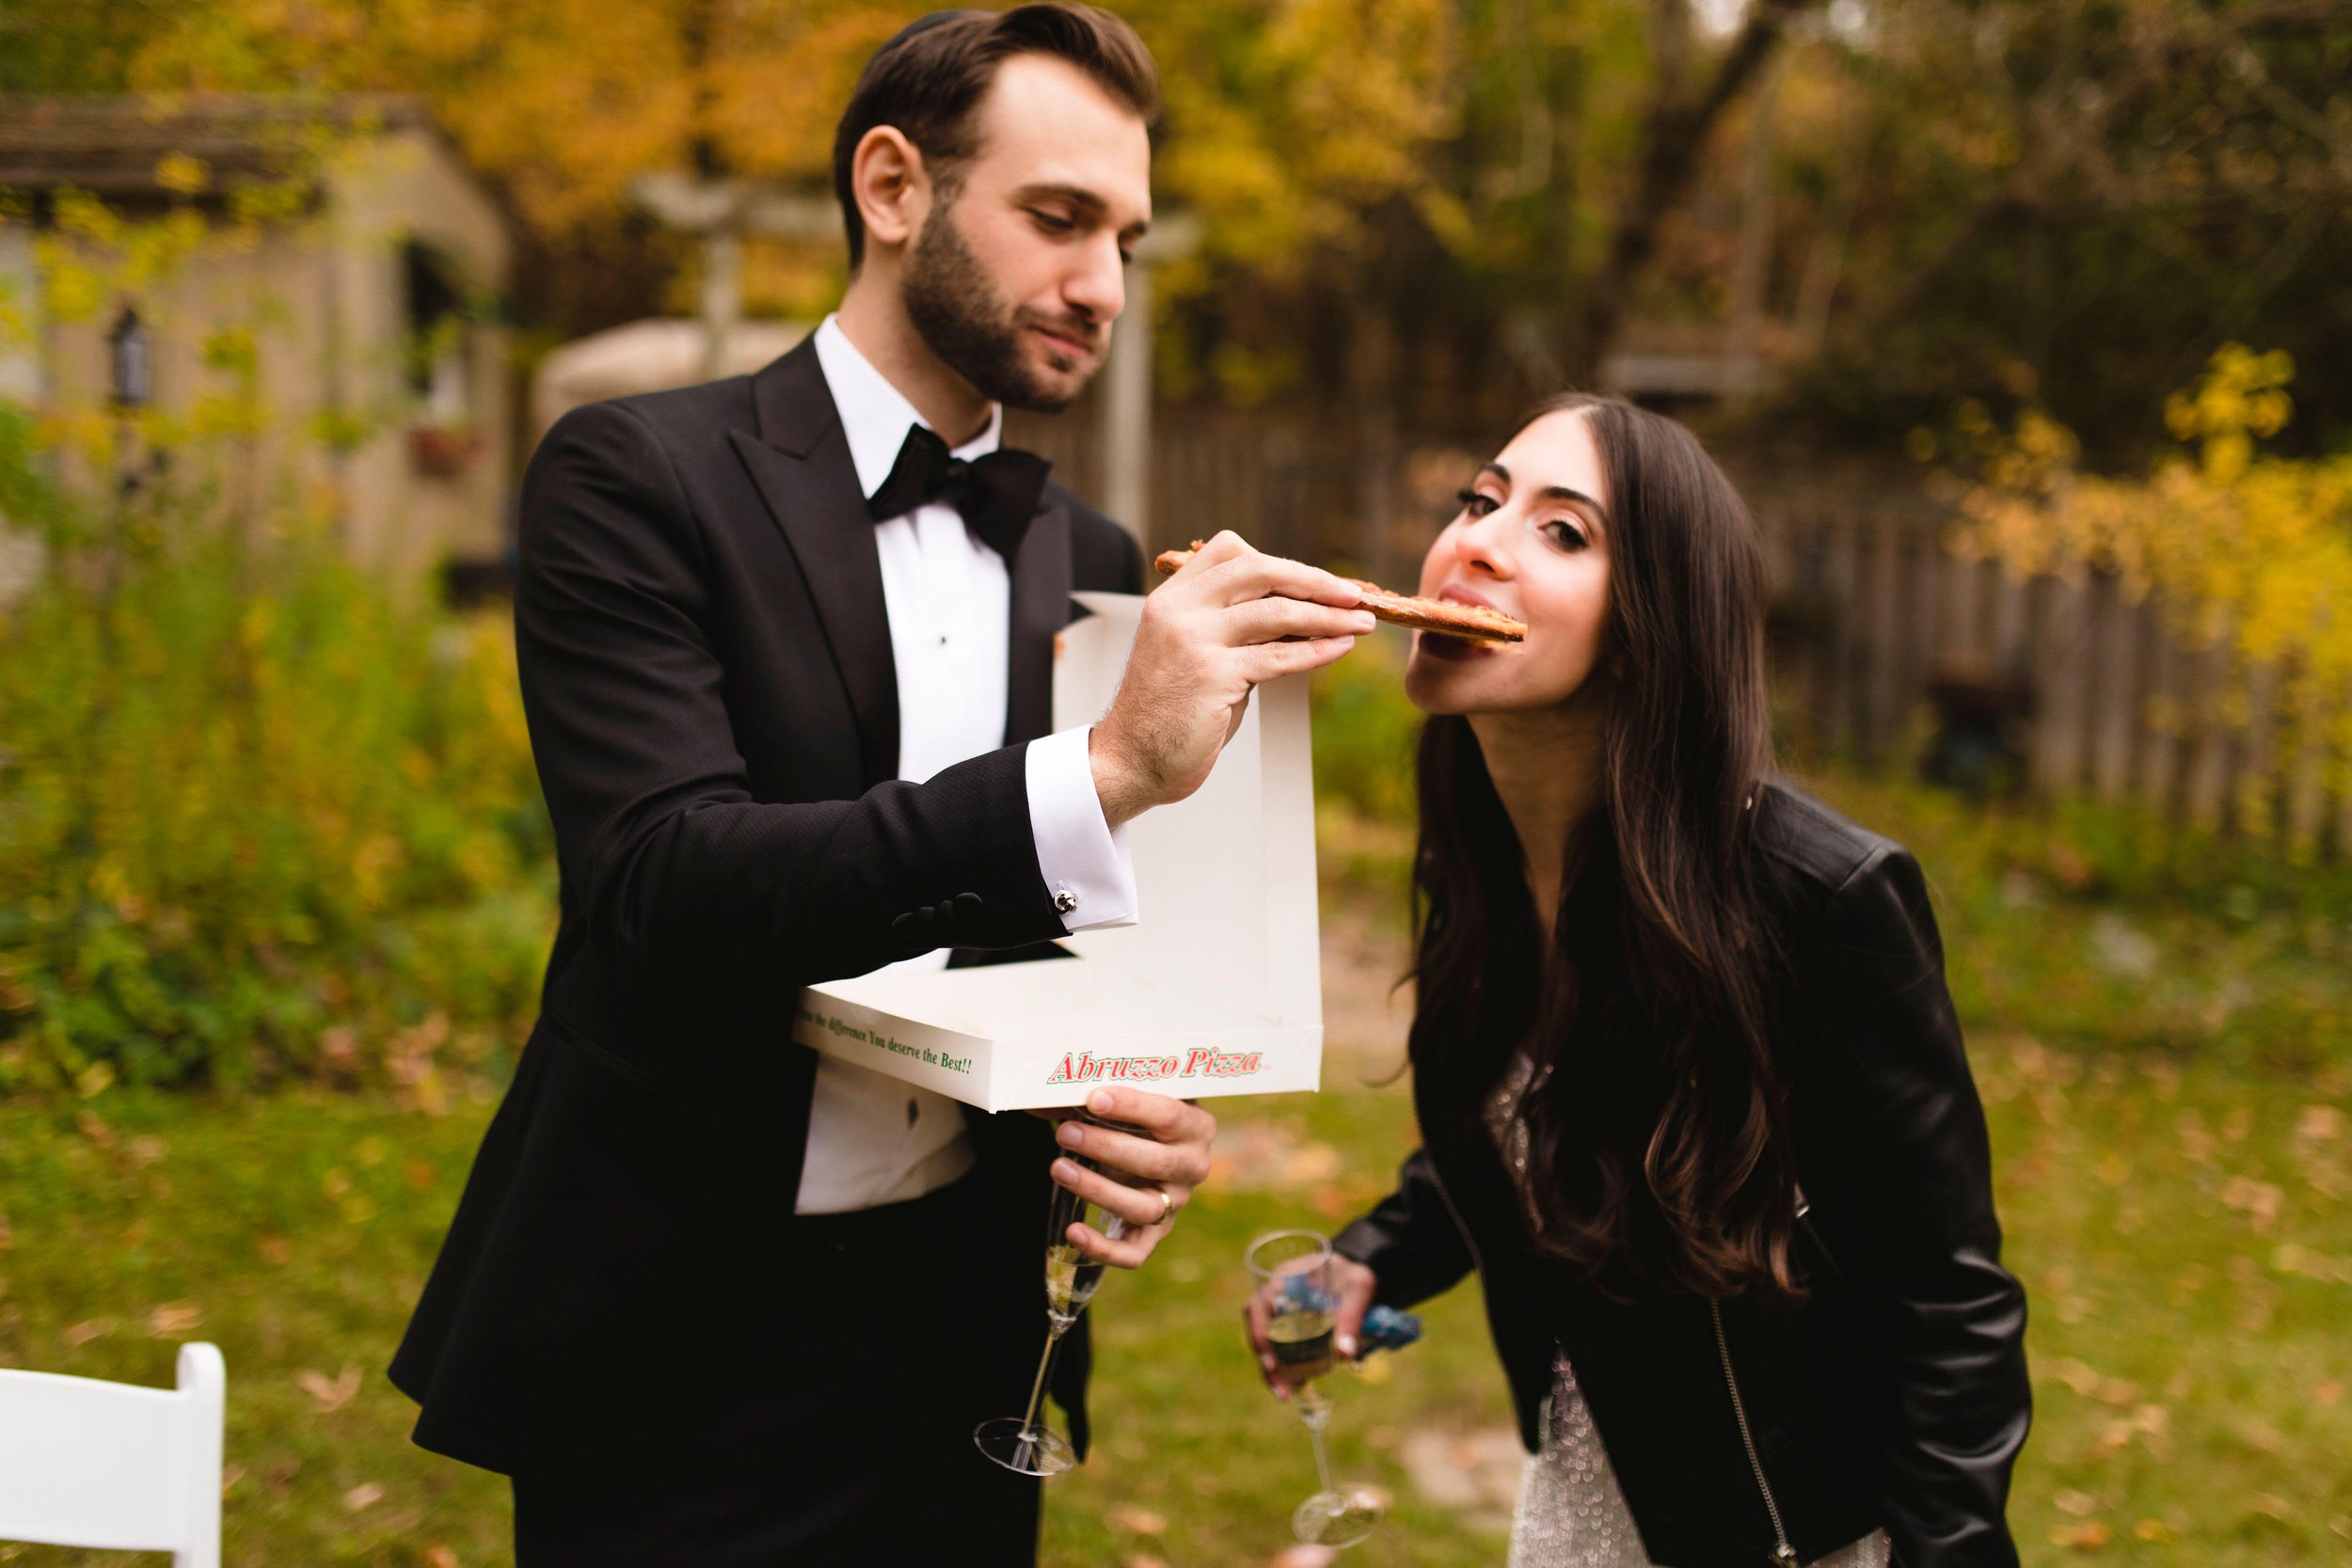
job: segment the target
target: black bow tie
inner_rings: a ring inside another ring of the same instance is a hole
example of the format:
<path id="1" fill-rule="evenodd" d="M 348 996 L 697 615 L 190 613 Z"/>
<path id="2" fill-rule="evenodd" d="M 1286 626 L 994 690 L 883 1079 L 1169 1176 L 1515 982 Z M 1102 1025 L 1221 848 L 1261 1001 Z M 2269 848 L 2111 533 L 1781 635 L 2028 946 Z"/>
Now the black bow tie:
<path id="1" fill-rule="evenodd" d="M 971 534 L 1011 562 L 1037 510 L 1051 462 L 1036 454 L 1008 448 L 969 461 L 952 456 L 943 437 L 920 424 L 911 427 L 888 477 L 869 500 L 869 513 L 877 523 L 900 516 L 932 501 L 944 501 L 961 515 Z"/>

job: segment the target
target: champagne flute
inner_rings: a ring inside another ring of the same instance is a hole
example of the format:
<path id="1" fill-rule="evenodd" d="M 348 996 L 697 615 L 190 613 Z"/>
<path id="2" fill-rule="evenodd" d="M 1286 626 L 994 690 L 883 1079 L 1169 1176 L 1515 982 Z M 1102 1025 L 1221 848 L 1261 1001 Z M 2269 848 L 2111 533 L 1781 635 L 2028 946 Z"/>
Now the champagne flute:
<path id="1" fill-rule="evenodd" d="M 1059 1475 L 1076 1464 L 1073 1449 L 1043 1419 L 1043 1400 L 1063 1338 L 1087 1307 L 1101 1283 L 1106 1265 L 1086 1255 L 1067 1239 L 1070 1225 L 1087 1220 L 1091 1207 L 1072 1191 L 1055 1182 L 1049 1201 L 1045 1235 L 1044 1260 L 1048 1333 L 1025 1416 L 990 1418 L 975 1428 L 974 1440 L 980 1452 L 992 1462 L 1021 1474 L 1044 1478 Z M 1095 1227 L 1108 1239 L 1118 1239 L 1126 1228 L 1120 1215 L 1099 1212 Z M 1064 1154 L 1089 1169 L 1100 1169 L 1093 1161 Z M 1087 1115 L 1081 1119 L 1111 1126 Z"/>
<path id="2" fill-rule="evenodd" d="M 1330 1370 L 1338 1298 L 1331 1275 L 1334 1254 L 1327 1239 L 1315 1232 L 1293 1229 L 1263 1235 L 1248 1247 L 1244 1259 L 1266 1302 L 1267 1336 L 1278 1371 L 1310 1433 L 1320 1489 L 1297 1506 L 1293 1517 L 1294 1534 L 1303 1543 L 1343 1548 L 1362 1542 L 1377 1528 L 1385 1512 L 1380 1498 L 1367 1488 L 1334 1483 L 1326 1439 L 1330 1409 L 1327 1396 L 1316 1381 Z"/>

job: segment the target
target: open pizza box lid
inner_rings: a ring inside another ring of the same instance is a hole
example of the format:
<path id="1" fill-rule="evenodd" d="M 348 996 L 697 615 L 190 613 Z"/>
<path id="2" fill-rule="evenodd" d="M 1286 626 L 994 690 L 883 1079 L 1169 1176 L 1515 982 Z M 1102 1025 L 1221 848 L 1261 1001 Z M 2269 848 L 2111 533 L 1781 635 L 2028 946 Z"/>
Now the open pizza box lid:
<path id="1" fill-rule="evenodd" d="M 883 972 L 806 989 L 794 1014 L 794 1038 L 819 1051 L 992 1111 L 1076 1105 L 1098 1085 L 1125 1084 L 1183 1098 L 1317 1088 L 1322 1038 L 1310 728 L 1306 679 L 1294 676 L 1258 689 L 1245 720 L 1202 787 L 1187 800 L 1144 814 L 1127 828 L 1139 900 L 1139 924 L 1063 938 L 1078 959 L 912 973 Z M 1057 646 L 1054 696 L 1056 730 L 1090 723 L 1108 707 L 1140 621 L 1141 596 L 1086 593 L 1073 597 L 1093 614 L 1065 628 Z"/>

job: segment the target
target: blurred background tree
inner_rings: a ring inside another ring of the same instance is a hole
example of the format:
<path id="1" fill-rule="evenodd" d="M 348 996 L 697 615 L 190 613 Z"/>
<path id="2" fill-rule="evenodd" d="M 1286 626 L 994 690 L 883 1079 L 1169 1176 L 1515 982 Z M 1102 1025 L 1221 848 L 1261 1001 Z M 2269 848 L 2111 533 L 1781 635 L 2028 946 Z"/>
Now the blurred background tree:
<path id="1" fill-rule="evenodd" d="M 1842 246 L 1840 305 L 1827 317 L 1810 388 L 1817 425 L 1862 436 L 1968 396 L 2039 400 L 2082 435 L 2094 455 L 2118 456 L 2160 439 L 2163 399 L 2229 338 L 2280 346 L 2304 364 L 2342 363 L 2352 345 L 2352 298 L 2340 260 L 2352 241 L 2352 13 L 2340 4 L 2273 0 L 2118 5 L 1907 1 L 1853 10 L 1852 37 L 1824 41 L 1848 76 L 1843 102 L 1792 174 L 1820 194 L 1809 207 L 1806 245 Z M 2298 439 L 2313 445 L 2342 438 L 2352 417 L 2347 388 L 2307 386 Z"/>
<path id="2" fill-rule="evenodd" d="M 1628 342 L 1754 346 L 1778 395 L 1741 406 L 1815 442 L 1889 446 L 1973 396 L 2003 408 L 2037 399 L 2100 456 L 2137 457 L 2159 432 L 2160 401 L 2227 338 L 2275 345 L 2313 366 L 2351 356 L 2352 17 L 2339 0 L 1141 0 L 1123 8 L 1155 48 L 1168 84 L 1160 198 L 1207 217 L 1205 248 L 1171 277 L 1160 361 L 1164 393 L 1232 404 L 1281 398 L 1376 405 L 1415 429 L 1487 428 L 1538 388 L 1592 380 Z M 630 180 L 667 167 L 823 182 L 833 120 L 860 63 L 912 10 L 869 0 L 195 0 L 161 10 L 135 0 L 17 0 L 0 89 L 418 90 L 511 202 L 526 234 L 514 293 L 522 325 L 546 343 L 644 314 L 690 286 L 693 250 L 631 209 Z M 839 287 L 837 256 L 771 254 L 752 268 L 755 309 L 806 314 Z M 2352 425 L 2352 391 L 2309 385 L 2290 441 L 2324 445 Z"/>

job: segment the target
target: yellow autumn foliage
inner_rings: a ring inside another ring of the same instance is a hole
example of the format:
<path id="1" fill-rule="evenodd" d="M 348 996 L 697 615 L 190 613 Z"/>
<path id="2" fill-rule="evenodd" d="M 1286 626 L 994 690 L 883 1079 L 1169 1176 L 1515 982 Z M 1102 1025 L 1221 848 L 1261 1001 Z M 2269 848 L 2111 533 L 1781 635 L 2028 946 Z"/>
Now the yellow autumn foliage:
<path id="1" fill-rule="evenodd" d="M 125 65 L 132 86 L 163 95 L 191 91 L 421 92 L 473 165 L 492 178 L 533 230 L 554 236 L 621 211 L 635 176 L 708 159 L 728 172 L 827 184 L 834 123 L 866 57 L 921 8 L 874 0 L 186 0 L 164 10 Z M 1309 247 L 1360 238 L 1360 210 L 1390 195 L 1443 206 L 1426 152 L 1457 126 L 1463 21 L 1455 8 L 1429 0 L 1134 0 L 1118 8 L 1152 47 L 1164 75 L 1170 135 L 1161 172 L 1162 198 L 1210 216 L 1212 247 L 1255 264 L 1279 263 Z"/>
<path id="2" fill-rule="evenodd" d="M 2003 562 L 2018 577 L 2112 572 L 2134 599 L 2153 594 L 2189 641 L 2228 651 L 2238 688 L 2225 699 L 2231 711 L 2248 712 L 2247 684 L 2260 670 L 2277 673 L 2289 748 L 2321 753 L 2340 789 L 2352 778 L 2352 453 L 2292 459 L 2263 449 L 2291 418 L 2292 360 L 2283 352 L 2258 353 L 2233 342 L 2215 353 L 2198 385 L 2168 399 L 2165 420 L 2180 448 L 2139 479 L 2082 473 L 2078 443 L 2065 426 L 2029 410 L 2005 434 L 1976 414 L 1984 475 L 1963 497 L 1963 547 Z"/>

